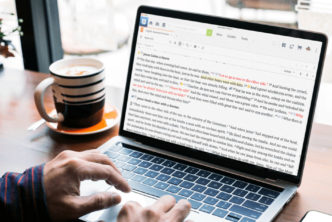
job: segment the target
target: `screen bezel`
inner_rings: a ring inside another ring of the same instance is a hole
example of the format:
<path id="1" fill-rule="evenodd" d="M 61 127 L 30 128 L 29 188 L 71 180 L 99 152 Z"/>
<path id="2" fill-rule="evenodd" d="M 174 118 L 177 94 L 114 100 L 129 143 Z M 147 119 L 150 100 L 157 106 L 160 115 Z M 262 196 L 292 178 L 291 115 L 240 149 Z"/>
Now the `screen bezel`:
<path id="1" fill-rule="evenodd" d="M 220 166 L 229 168 L 261 177 L 276 180 L 284 180 L 299 185 L 301 182 L 306 154 L 308 146 L 314 113 L 321 77 L 322 69 L 326 51 L 327 37 L 323 34 L 305 31 L 259 24 L 248 22 L 224 18 L 185 12 L 177 11 L 146 6 L 140 6 L 137 12 L 133 38 L 132 41 L 131 52 L 128 70 L 127 80 L 124 97 L 119 133 L 120 136 L 127 137 L 144 144 L 162 149 L 182 155 L 188 155 L 192 158 L 215 164 Z M 123 129 L 129 91 L 137 38 L 140 18 L 141 13 L 151 14 L 168 17 L 211 24 L 262 32 L 305 39 L 318 41 L 322 42 L 322 46 L 320 56 L 309 113 L 307 123 L 298 172 L 296 176 L 265 168 L 228 158 L 214 155 L 209 153 L 178 145 L 130 132 Z"/>

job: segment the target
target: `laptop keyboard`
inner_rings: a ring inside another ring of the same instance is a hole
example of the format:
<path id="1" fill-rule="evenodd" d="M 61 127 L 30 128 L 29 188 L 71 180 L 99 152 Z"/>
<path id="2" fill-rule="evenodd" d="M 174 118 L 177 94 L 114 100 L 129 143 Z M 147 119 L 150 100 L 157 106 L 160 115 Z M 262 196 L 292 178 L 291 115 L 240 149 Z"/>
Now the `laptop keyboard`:
<path id="1" fill-rule="evenodd" d="M 192 204 L 192 209 L 204 212 L 230 221 L 249 222 L 254 222 L 262 215 L 278 196 L 280 192 L 223 175 L 160 157 L 135 150 L 124 144 L 110 147 L 105 153 L 115 164 L 121 171 L 123 176 L 127 179 L 132 188 L 139 191 L 153 196 L 160 197 L 164 195 L 173 195 L 177 201 L 181 199 L 186 199 Z"/>

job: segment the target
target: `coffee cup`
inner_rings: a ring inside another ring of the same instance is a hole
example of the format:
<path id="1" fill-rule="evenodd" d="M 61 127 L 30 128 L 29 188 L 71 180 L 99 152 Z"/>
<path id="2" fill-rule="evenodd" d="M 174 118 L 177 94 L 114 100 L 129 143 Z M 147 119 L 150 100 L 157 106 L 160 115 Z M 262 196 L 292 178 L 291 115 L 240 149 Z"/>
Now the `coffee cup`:
<path id="1" fill-rule="evenodd" d="M 50 65 L 49 70 L 51 76 L 45 79 L 36 87 L 34 97 L 37 109 L 42 118 L 49 122 L 57 122 L 64 126 L 78 128 L 88 127 L 96 124 L 101 121 L 103 116 L 105 100 L 105 89 L 104 82 L 105 76 L 103 63 L 95 59 L 89 58 L 77 58 L 73 59 L 65 59 L 57 61 Z M 50 116 L 46 111 L 44 105 L 44 95 L 47 88 L 52 87 L 52 91 L 56 112 L 56 116 Z"/>

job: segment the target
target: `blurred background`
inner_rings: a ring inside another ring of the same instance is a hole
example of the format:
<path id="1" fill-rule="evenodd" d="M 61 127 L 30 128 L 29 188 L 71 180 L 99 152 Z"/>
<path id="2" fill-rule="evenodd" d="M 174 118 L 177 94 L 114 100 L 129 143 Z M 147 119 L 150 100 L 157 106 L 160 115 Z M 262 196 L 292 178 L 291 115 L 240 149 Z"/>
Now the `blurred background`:
<path id="1" fill-rule="evenodd" d="M 322 32 L 332 37 L 332 0 L 326 0 L 93 0 L 57 0 L 57 10 L 59 17 L 58 21 L 60 29 L 63 54 L 64 58 L 83 56 L 89 56 L 96 57 L 104 62 L 107 72 L 107 84 L 124 87 L 126 79 L 131 40 L 136 12 L 139 5 L 148 5 L 213 15 L 268 24 Z M 5 67 L 24 69 L 19 33 L 8 36 L 16 48 L 15 57 L 1 59 Z M 17 24 L 17 17 L 4 14 L 10 12 L 16 13 L 15 0 L 0 0 L 0 18 L 4 18 L 2 29 L 13 27 Z M 323 74 L 323 82 L 327 83 L 320 88 L 332 96 L 332 63 L 331 48 L 329 46 Z M 332 106 L 326 109 L 326 103 L 331 104 L 327 98 L 320 98 L 319 104 L 322 108 L 332 124 Z"/>

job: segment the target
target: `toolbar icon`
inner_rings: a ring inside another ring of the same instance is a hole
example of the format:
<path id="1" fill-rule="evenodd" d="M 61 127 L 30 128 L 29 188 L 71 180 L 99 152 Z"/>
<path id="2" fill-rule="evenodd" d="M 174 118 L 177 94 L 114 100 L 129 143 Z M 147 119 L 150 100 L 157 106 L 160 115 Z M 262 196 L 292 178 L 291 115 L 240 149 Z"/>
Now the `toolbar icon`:
<path id="1" fill-rule="evenodd" d="M 140 19 L 140 26 L 147 27 L 148 23 L 148 17 L 143 17 L 143 15 Z"/>
<path id="2" fill-rule="evenodd" d="M 207 29 L 206 32 L 206 36 L 212 36 L 213 30 L 211 29 Z"/>

